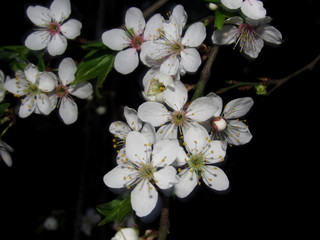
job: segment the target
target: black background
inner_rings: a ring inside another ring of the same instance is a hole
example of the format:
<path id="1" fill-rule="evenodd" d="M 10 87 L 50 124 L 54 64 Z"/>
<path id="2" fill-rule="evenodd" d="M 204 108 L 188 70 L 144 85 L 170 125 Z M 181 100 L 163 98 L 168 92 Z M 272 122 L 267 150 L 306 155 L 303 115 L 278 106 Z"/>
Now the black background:
<path id="1" fill-rule="evenodd" d="M 256 96 L 253 90 L 244 92 L 234 90 L 221 95 L 225 103 L 237 97 L 251 96 L 256 103 L 246 118 L 254 139 L 245 146 L 229 148 L 227 159 L 221 167 L 227 174 L 231 185 L 226 193 L 211 192 L 203 184 L 197 194 L 187 203 L 172 198 L 170 214 L 171 225 L 169 239 L 191 239 L 191 235 L 199 239 L 226 239 L 230 236 L 249 238 L 302 236 L 307 239 L 315 233 L 318 206 L 315 199 L 318 187 L 317 164 L 319 159 L 317 149 L 318 126 L 317 119 L 319 69 L 319 63 L 310 73 L 306 72 L 292 79 L 269 96 Z M 123 119 L 122 114 L 124 105 L 137 109 L 143 101 L 140 95 L 142 78 L 146 68 L 141 65 L 133 73 L 125 76 L 112 71 L 104 85 L 105 99 L 95 99 L 90 104 L 85 100 L 77 101 L 80 110 L 78 122 L 70 126 L 63 125 L 56 111 L 47 117 L 34 114 L 25 119 L 18 119 L 17 124 L 8 131 L 3 140 L 14 148 L 13 165 L 10 169 L 0 161 L 0 218 L 2 239 L 17 239 L 22 237 L 33 239 L 89 239 L 75 227 L 85 209 L 113 199 L 117 196 L 107 189 L 102 180 L 103 175 L 114 167 L 115 154 L 112 145 L 112 137 L 107 130 L 111 121 Z M 265 46 L 256 61 L 249 61 L 231 47 L 220 48 L 205 94 L 220 89 L 226 80 L 254 81 L 258 77 L 282 78 L 297 70 L 310 62 L 320 53 L 319 40 L 320 15 L 317 0 L 306 0 L 302 2 L 264 0 L 264 5 L 269 16 L 273 18 L 272 25 L 282 32 L 284 43 L 279 47 Z M 143 10 L 155 1 L 106 1 L 93 0 L 82 2 L 73 0 L 71 17 L 82 21 L 81 37 L 90 40 L 99 39 L 103 31 L 122 25 L 126 8 L 136 6 Z M 1 45 L 21 45 L 33 26 L 24 13 L 29 4 L 50 5 L 45 1 L 34 1 L 9 1 L 2 9 L 1 20 Z M 190 23 L 210 14 L 204 2 L 191 1 L 170 1 L 157 12 L 164 14 L 179 3 L 183 4 L 188 14 Z M 64 227 L 55 232 L 37 231 L 45 218 L 51 214 L 52 210 L 62 210 L 65 220 Z M 91 239 L 110 239 L 115 233 L 110 224 L 94 229 Z M 69 48 L 64 55 L 53 59 L 52 64 L 57 67 L 63 57 L 74 56 L 80 60 L 84 52 L 76 50 L 77 44 L 69 41 Z M 197 82 L 199 74 L 185 76 L 182 80 L 191 83 Z M 106 106 L 107 112 L 104 116 L 97 115 L 95 110 L 97 106 Z M 208 27 L 206 43 L 210 43 L 212 28 Z M 8 75 L 13 76 L 2 62 L 1 69 Z M 159 218 L 154 223 L 146 226 L 157 226 Z"/>

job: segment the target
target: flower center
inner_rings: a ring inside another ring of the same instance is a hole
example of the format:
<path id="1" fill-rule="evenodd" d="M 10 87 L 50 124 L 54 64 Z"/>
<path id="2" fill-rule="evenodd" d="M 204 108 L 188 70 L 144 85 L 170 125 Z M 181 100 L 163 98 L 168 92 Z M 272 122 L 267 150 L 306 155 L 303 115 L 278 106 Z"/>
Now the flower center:
<path id="1" fill-rule="evenodd" d="M 57 22 L 52 22 L 52 24 L 51 22 L 47 28 L 47 32 L 48 31 L 52 34 L 54 35 L 55 34 L 59 33 L 61 29 L 60 28 L 60 24 Z"/>
<path id="2" fill-rule="evenodd" d="M 224 118 L 220 116 L 216 118 L 214 118 L 211 122 L 211 124 L 214 130 L 219 131 L 223 131 L 227 126 L 227 120 Z"/>
<path id="3" fill-rule="evenodd" d="M 160 82 L 156 79 L 155 78 L 150 81 L 150 85 L 147 92 L 148 95 L 155 95 L 155 96 L 160 93 L 162 93 L 165 89 L 165 85 L 161 82 Z"/>
<path id="4" fill-rule="evenodd" d="M 56 87 L 56 91 L 55 91 L 57 96 L 61 98 L 63 98 L 67 96 L 69 92 L 67 87 L 63 85 L 59 85 Z"/>
<path id="5" fill-rule="evenodd" d="M 204 166 L 204 160 L 202 155 L 200 155 L 194 154 L 196 155 L 191 155 L 188 163 L 190 168 L 191 168 L 195 171 L 196 171 L 198 175 L 201 175 L 202 170 Z"/>
<path id="6" fill-rule="evenodd" d="M 173 111 L 175 112 L 171 113 L 171 119 L 172 123 L 176 126 L 180 126 L 180 127 L 185 125 L 187 121 L 186 112 L 184 111 Z"/>
<path id="7" fill-rule="evenodd" d="M 139 174 L 141 178 L 146 180 L 151 181 L 153 179 L 153 175 L 155 171 L 155 167 L 153 167 L 151 163 L 141 163 L 141 166 L 139 170 Z"/>
<path id="8" fill-rule="evenodd" d="M 256 44 L 256 38 L 257 34 L 255 31 L 255 30 L 254 26 L 251 25 L 246 23 L 242 23 L 244 24 L 239 25 L 238 29 L 239 35 L 239 37 L 235 44 L 234 49 L 238 44 L 240 41 L 240 52 L 242 51 L 243 47 L 249 48 L 250 45 L 252 45 Z"/>
<path id="9" fill-rule="evenodd" d="M 141 36 L 137 34 L 135 34 L 131 40 L 131 44 L 132 48 L 135 48 L 136 50 L 140 50 L 141 48 L 142 43 L 145 42 L 145 39 Z"/>

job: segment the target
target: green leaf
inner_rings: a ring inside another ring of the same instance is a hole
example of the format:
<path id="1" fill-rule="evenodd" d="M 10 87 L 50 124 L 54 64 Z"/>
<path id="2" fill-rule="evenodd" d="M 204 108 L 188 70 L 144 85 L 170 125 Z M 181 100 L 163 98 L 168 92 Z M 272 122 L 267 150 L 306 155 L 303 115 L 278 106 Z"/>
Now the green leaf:
<path id="1" fill-rule="evenodd" d="M 39 56 L 38 63 L 37 65 L 38 69 L 40 72 L 44 72 L 46 69 L 45 62 L 44 61 L 43 54 Z"/>
<path id="2" fill-rule="evenodd" d="M 3 116 L 3 115 L 8 108 L 10 107 L 10 103 L 4 103 L 0 105 L 0 117 Z"/>
<path id="3" fill-rule="evenodd" d="M 204 0 L 204 1 L 213 3 L 218 4 L 220 3 L 220 0 Z"/>
<path id="4" fill-rule="evenodd" d="M 219 9 L 215 11 L 215 19 L 214 24 L 216 28 L 221 31 L 224 23 L 224 21 L 227 16 L 224 12 Z"/>
<path id="5" fill-rule="evenodd" d="M 123 219 L 124 217 L 132 211 L 130 199 L 130 196 L 127 197 L 123 199 L 119 197 L 110 202 L 103 204 L 97 206 L 97 211 L 103 215 L 106 217 L 97 225 L 101 226 L 112 221 L 117 221 L 119 224 Z"/>

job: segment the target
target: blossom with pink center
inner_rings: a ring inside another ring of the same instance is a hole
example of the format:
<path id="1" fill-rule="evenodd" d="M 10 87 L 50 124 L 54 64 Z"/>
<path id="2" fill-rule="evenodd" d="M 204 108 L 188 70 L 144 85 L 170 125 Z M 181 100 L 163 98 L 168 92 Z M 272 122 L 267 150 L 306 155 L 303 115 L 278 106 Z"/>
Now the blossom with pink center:
<path id="1" fill-rule="evenodd" d="M 270 17 L 257 21 L 253 21 L 249 19 L 245 22 L 239 17 L 231 17 L 225 21 L 225 24 L 220 32 L 218 29 L 213 32 L 212 39 L 213 43 L 219 45 L 227 45 L 235 43 L 234 49 L 239 45 L 241 52 L 252 58 L 257 58 L 265 42 L 273 44 L 278 45 L 282 43 L 282 36 L 280 32 L 274 27 L 269 25 L 271 21 Z"/>
<path id="2" fill-rule="evenodd" d="M 119 51 L 115 58 L 114 66 L 116 70 L 120 73 L 124 74 L 128 74 L 135 70 L 139 63 L 138 51 L 140 51 L 142 45 L 147 41 L 158 38 L 160 34 L 160 30 L 164 19 L 159 13 L 155 15 L 146 23 L 142 13 L 140 9 L 132 7 L 127 10 L 125 17 L 125 29 L 120 29 L 118 28 L 109 30 L 103 33 L 102 38 L 103 43 L 108 47 L 114 50 Z"/>
<path id="3" fill-rule="evenodd" d="M 29 35 L 25 41 L 25 46 L 32 50 L 41 50 L 47 48 L 48 53 L 53 56 L 60 55 L 64 53 L 67 47 L 67 39 L 73 39 L 80 35 L 80 32 L 82 25 L 78 20 L 71 19 L 66 22 L 65 21 L 71 13 L 71 8 L 69 0 L 54 0 L 51 5 L 49 9 L 45 7 L 39 6 L 29 6 L 27 9 L 27 15 L 31 21 L 35 24 L 35 31 Z"/>
<path id="4" fill-rule="evenodd" d="M 74 62 L 71 58 L 64 58 L 60 64 L 58 72 L 59 80 L 57 79 L 55 80 L 59 83 L 56 86 L 54 93 L 50 95 L 51 105 L 52 111 L 58 104 L 59 110 L 59 114 L 65 124 L 70 124 L 74 123 L 77 119 L 78 115 L 78 109 L 77 105 L 71 95 L 75 96 L 79 98 L 84 99 L 90 96 L 93 92 L 92 85 L 87 82 L 80 82 L 75 84 L 71 83 L 74 81 L 77 68 Z"/>
<path id="5" fill-rule="evenodd" d="M 261 19 L 266 17 L 266 11 L 264 7 L 263 6 L 263 2 L 259 0 L 221 0 L 222 5 L 228 9 L 232 10 L 241 9 L 241 12 L 247 17 L 256 20 Z"/>

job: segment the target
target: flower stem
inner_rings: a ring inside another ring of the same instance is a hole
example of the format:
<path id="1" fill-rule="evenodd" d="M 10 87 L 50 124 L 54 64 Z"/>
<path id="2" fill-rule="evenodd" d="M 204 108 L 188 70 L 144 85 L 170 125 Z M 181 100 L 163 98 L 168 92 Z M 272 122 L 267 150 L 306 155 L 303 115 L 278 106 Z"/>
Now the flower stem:
<path id="1" fill-rule="evenodd" d="M 202 96 L 207 82 L 211 74 L 211 69 L 214 61 L 215 61 L 219 48 L 218 46 L 214 46 L 211 50 L 208 57 L 207 61 L 202 71 L 201 72 L 199 80 L 191 101 L 193 101 L 199 97 L 201 97 Z"/>
<path id="2" fill-rule="evenodd" d="M 169 232 L 170 223 L 169 222 L 169 208 L 170 198 L 166 196 L 164 198 L 164 205 L 161 212 L 160 224 L 159 229 L 158 240 L 165 240 Z"/>

